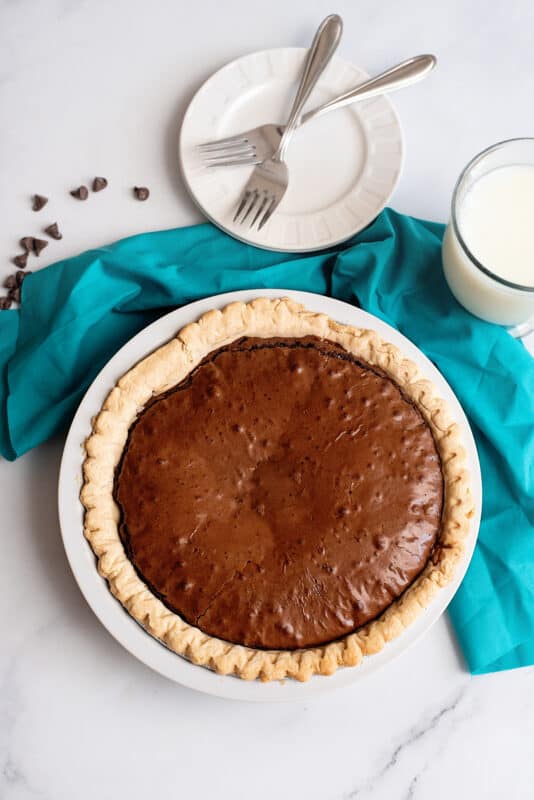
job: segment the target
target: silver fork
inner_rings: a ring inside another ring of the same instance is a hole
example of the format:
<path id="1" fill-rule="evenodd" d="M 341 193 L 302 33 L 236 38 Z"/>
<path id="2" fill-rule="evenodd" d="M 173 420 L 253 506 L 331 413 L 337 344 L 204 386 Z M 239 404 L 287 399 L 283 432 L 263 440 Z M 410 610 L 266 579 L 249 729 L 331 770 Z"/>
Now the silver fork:
<path id="1" fill-rule="evenodd" d="M 206 166 L 212 167 L 219 166 L 250 165 L 259 164 L 273 155 L 279 145 L 285 129 L 282 125 L 266 124 L 244 132 L 228 137 L 198 145 L 198 149 Z M 304 114 L 297 124 L 302 125 L 319 116 L 347 105 L 407 86 L 422 79 L 434 68 L 437 62 L 435 56 L 426 54 L 408 59 L 359 85 L 343 94 Z"/>
<path id="2" fill-rule="evenodd" d="M 288 169 L 284 157 L 291 138 L 297 126 L 302 110 L 318 80 L 330 61 L 338 45 L 342 32 L 342 19 L 334 14 L 325 18 L 319 27 L 307 55 L 304 67 L 288 121 L 277 148 L 271 157 L 255 167 L 243 191 L 233 221 L 242 224 L 249 218 L 251 229 L 258 221 L 258 230 L 263 227 L 278 206 L 286 191 L 289 179 Z"/>

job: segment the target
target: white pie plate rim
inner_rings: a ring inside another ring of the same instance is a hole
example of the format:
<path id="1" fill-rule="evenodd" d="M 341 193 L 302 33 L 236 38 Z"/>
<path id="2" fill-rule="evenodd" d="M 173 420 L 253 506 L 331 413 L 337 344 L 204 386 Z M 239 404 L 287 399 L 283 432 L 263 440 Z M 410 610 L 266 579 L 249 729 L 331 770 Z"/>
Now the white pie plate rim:
<path id="1" fill-rule="evenodd" d="M 205 298 L 170 312 L 138 333 L 115 354 L 95 378 L 81 402 L 72 422 L 66 441 L 61 463 L 58 490 L 59 516 L 63 542 L 69 563 L 79 587 L 89 605 L 104 626 L 119 643 L 146 665 L 168 678 L 193 689 L 228 699 L 256 701 L 282 701 L 303 699 L 324 691 L 341 687 L 364 678 L 392 661 L 423 636 L 442 615 L 458 588 L 470 562 L 477 539 L 482 501 L 481 475 L 475 443 L 466 417 L 454 393 L 438 370 L 418 348 L 399 332 L 374 316 L 347 303 L 313 293 L 274 289 L 253 289 L 226 293 Z M 376 655 L 368 657 L 358 667 L 339 669 L 332 677 L 315 676 L 305 683 L 289 680 L 278 682 L 245 681 L 233 676 L 218 675 L 210 670 L 193 664 L 171 651 L 147 633 L 124 609 L 111 593 L 105 581 L 97 572 L 94 554 L 83 534 L 83 509 L 79 497 L 82 482 L 83 444 L 91 430 L 91 421 L 117 380 L 135 363 L 168 340 L 181 328 L 212 308 L 220 308 L 234 301 L 246 302 L 260 296 L 275 297 L 287 296 L 315 311 L 325 313 L 337 321 L 374 330 L 387 340 L 400 347 L 405 355 L 417 363 L 425 375 L 433 381 L 448 402 L 454 416 L 461 427 L 467 452 L 475 509 L 462 561 L 458 566 L 453 581 L 439 593 L 414 623 Z"/>
<path id="2" fill-rule="evenodd" d="M 350 118 L 357 129 L 363 154 L 361 163 L 347 150 L 337 149 L 329 137 L 323 135 L 316 120 L 305 126 L 306 143 L 314 150 L 310 157 L 311 169 L 316 170 L 315 185 L 320 187 L 333 167 L 323 166 L 323 157 L 337 152 L 336 171 L 355 175 L 351 190 L 314 211 L 286 215 L 283 200 L 279 210 L 261 231 L 234 223 L 233 216 L 241 191 L 253 168 L 248 167 L 204 168 L 195 146 L 205 141 L 226 137 L 266 122 L 278 122 L 283 118 L 266 103 L 252 103 L 246 125 L 232 123 L 232 115 L 254 87 L 273 87 L 288 76 L 297 78 L 307 49 L 297 47 L 283 47 L 249 53 L 229 62 L 212 74 L 199 88 L 188 105 L 181 126 L 178 150 L 180 171 L 188 192 L 199 209 L 210 221 L 235 238 L 260 248 L 283 252 L 314 252 L 347 240 L 370 224 L 385 207 L 398 184 L 404 163 L 404 146 L 401 124 L 395 108 L 386 94 L 356 103 L 328 115 L 330 121 L 339 128 Z M 306 109 L 318 104 L 318 91 L 326 92 L 322 99 L 330 99 L 352 88 L 370 77 L 363 69 L 335 55 L 321 78 Z M 288 153 L 291 180 L 292 148 L 302 147 L 304 140 L 294 142 Z M 308 188 L 299 186 L 298 193 L 303 199 L 307 194 Z M 293 174 L 292 190 L 297 180 Z"/>

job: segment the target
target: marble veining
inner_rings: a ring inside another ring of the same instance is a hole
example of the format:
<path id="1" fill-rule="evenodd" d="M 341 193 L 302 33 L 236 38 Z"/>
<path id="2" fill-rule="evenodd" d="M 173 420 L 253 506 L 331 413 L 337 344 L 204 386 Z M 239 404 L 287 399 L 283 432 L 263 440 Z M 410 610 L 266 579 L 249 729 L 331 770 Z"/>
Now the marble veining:
<path id="1" fill-rule="evenodd" d="M 396 746 L 386 762 L 363 786 L 355 788 L 346 795 L 344 800 L 353 800 L 357 797 L 361 800 L 366 797 L 372 797 L 376 787 L 387 774 L 396 767 L 407 751 L 417 745 L 422 739 L 430 734 L 445 722 L 450 722 L 449 717 L 456 717 L 451 723 L 457 725 L 458 719 L 456 712 L 460 703 L 466 692 L 466 686 L 446 705 L 416 726 L 410 729 Z M 405 800 L 410 800 L 415 797 L 417 784 L 428 767 L 428 762 L 424 762 L 422 768 L 412 777 L 405 796 Z"/>

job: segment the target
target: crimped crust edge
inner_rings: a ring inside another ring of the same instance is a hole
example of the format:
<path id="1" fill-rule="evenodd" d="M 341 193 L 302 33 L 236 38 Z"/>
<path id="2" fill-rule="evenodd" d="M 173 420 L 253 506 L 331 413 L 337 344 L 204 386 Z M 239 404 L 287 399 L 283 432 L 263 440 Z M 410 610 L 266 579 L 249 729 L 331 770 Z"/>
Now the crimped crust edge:
<path id="1" fill-rule="evenodd" d="M 403 356 L 399 349 L 371 331 L 337 323 L 324 314 L 313 312 L 287 298 L 259 298 L 249 303 L 233 302 L 221 310 L 211 310 L 180 330 L 175 337 L 142 360 L 123 376 L 109 394 L 93 423 L 92 433 L 85 442 L 84 481 L 80 496 L 85 509 L 84 532 L 98 560 L 98 572 L 106 579 L 113 594 L 145 629 L 179 655 L 222 674 L 232 674 L 244 679 L 278 680 L 290 677 L 304 682 L 314 674 L 331 675 L 341 666 L 357 666 L 364 657 L 378 652 L 417 618 L 441 589 L 449 583 L 462 556 L 473 508 L 465 453 L 458 424 L 452 419 L 447 405 L 432 382 L 422 376 L 417 365 Z M 322 646 L 291 651 L 265 651 L 229 643 L 206 634 L 171 611 L 147 588 L 128 559 L 119 536 L 119 511 L 113 498 L 114 475 L 127 439 L 129 428 L 149 399 L 179 383 L 209 352 L 242 336 L 266 337 L 275 336 L 303 337 L 309 335 L 319 336 L 338 343 L 351 353 L 390 375 L 421 411 L 432 431 L 441 460 L 445 487 L 442 524 L 438 547 L 418 578 L 377 619 L 339 640 Z"/>

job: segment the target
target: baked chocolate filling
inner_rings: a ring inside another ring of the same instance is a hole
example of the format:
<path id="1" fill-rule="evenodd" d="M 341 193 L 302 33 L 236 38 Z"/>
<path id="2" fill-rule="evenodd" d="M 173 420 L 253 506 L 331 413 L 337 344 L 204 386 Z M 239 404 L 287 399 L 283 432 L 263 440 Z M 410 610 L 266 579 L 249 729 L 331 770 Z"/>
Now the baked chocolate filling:
<path id="1" fill-rule="evenodd" d="M 443 498 L 443 479 L 439 456 L 428 423 L 392 379 L 329 341 L 307 336 L 300 339 L 241 339 L 210 354 L 182 383 L 151 401 L 132 426 L 120 465 L 116 472 L 114 495 L 121 513 L 120 533 L 127 554 L 143 581 L 170 610 L 214 637 L 257 648 L 292 649 L 324 644 L 350 633 L 382 613 L 411 584 L 427 563 L 440 532 Z"/>

